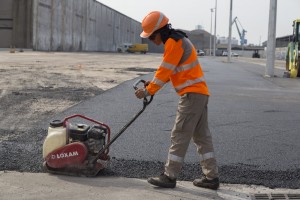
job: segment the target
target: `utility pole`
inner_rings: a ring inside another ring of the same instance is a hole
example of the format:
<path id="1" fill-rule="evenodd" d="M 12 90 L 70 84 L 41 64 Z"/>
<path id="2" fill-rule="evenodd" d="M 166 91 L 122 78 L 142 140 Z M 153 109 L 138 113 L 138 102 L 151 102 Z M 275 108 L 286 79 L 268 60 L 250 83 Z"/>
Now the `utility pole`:
<path id="1" fill-rule="evenodd" d="M 231 62 L 231 45 L 232 29 L 232 0 L 230 0 L 230 10 L 229 25 L 229 31 L 228 42 L 228 46 L 227 53 L 228 51 L 227 60 L 229 62 Z"/>
<path id="2" fill-rule="evenodd" d="M 217 0 L 215 0 L 215 20 L 214 35 L 214 47 L 213 54 L 215 58 L 216 55 L 216 28 L 217 14 Z"/>
<path id="3" fill-rule="evenodd" d="M 269 17 L 268 35 L 267 50 L 267 59 L 265 71 L 265 77 L 273 77 L 274 75 L 274 67 L 275 57 L 276 39 L 276 24 L 277 6 L 277 0 L 270 0 Z"/>
<path id="4" fill-rule="evenodd" d="M 211 8 L 211 18 L 210 33 L 210 43 L 209 56 L 213 55 L 212 54 L 212 15 L 214 8 Z"/>

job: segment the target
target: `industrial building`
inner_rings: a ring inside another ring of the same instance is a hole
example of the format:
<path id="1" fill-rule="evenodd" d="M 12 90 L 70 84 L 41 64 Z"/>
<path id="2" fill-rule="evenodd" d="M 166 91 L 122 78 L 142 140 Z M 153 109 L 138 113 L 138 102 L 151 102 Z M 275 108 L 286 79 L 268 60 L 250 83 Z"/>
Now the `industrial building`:
<path id="1" fill-rule="evenodd" d="M 126 43 L 149 43 L 149 52 L 163 52 L 163 45 L 158 47 L 150 42 L 146 39 L 141 39 L 139 35 L 142 32 L 141 23 L 95 0 L 0 0 L 0 48 L 8 48 L 12 47 L 19 48 L 27 48 L 42 51 L 104 51 L 111 52 L 116 51 L 119 44 Z M 189 37 L 197 49 L 208 49 L 211 35 L 206 31 L 198 29 L 193 31 L 186 31 Z"/>
<path id="2" fill-rule="evenodd" d="M 94 0 L 0 0 L 0 48 L 8 48 L 12 46 L 16 48 L 31 48 L 35 50 L 48 51 L 115 51 L 118 45 L 123 42 L 141 43 L 141 39 L 139 35 L 141 31 L 141 27 L 140 22 L 134 20 Z"/>
<path id="3" fill-rule="evenodd" d="M 139 36 L 142 31 L 141 23 L 95 0 L 0 0 L 0 48 L 11 48 L 22 49 L 27 48 L 40 51 L 94 51 L 115 52 L 118 46 L 123 43 L 148 43 L 150 52 L 163 52 L 163 45 L 157 46 L 147 39 L 143 39 Z M 199 26 L 196 30 L 189 31 L 184 30 L 194 45 L 196 49 L 201 49 L 205 51 L 207 55 L 211 46 L 210 41 L 214 41 L 214 37 Z M 266 42 L 261 46 L 243 46 L 236 44 L 236 40 L 233 40 L 232 48 L 242 56 L 251 57 L 253 50 L 259 50 L 261 54 L 264 54 L 264 46 Z M 218 38 L 216 46 L 217 51 L 215 55 L 220 55 L 220 52 L 227 51 L 227 42 L 226 38 Z M 285 37 L 277 38 L 277 47 L 286 47 L 288 42 L 292 39 L 290 35 Z"/>

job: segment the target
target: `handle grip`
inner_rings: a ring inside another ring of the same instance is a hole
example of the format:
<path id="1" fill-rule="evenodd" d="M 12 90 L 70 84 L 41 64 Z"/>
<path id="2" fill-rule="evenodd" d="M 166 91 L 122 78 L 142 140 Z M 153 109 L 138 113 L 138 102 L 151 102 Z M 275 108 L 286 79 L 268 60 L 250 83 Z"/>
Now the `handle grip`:
<path id="1" fill-rule="evenodd" d="M 133 87 L 136 91 L 138 89 L 138 85 L 141 83 L 145 84 L 144 85 L 144 89 L 145 87 L 145 85 L 146 81 L 142 79 L 138 79 L 133 85 Z M 143 101 L 144 107 L 144 108 L 151 103 L 153 99 L 153 95 L 151 95 L 149 101 L 146 96 Z"/>
<path id="2" fill-rule="evenodd" d="M 139 79 L 133 84 L 133 87 L 136 91 L 138 88 L 138 84 L 140 83 L 144 83 L 145 85 L 146 81 L 145 80 Z"/>

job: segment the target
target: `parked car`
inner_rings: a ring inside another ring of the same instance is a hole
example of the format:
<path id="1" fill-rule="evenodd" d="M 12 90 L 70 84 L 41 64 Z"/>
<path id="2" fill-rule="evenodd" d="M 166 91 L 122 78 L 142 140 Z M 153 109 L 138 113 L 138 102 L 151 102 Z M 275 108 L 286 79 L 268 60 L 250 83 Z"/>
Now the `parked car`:
<path id="1" fill-rule="evenodd" d="M 197 55 L 200 56 L 204 56 L 205 54 L 206 53 L 202 50 L 197 49 L 199 50 L 197 50 Z"/>
<path id="2" fill-rule="evenodd" d="M 236 57 L 237 57 L 239 56 L 240 55 L 234 52 L 231 52 L 231 56 Z"/>
<path id="3" fill-rule="evenodd" d="M 237 57 L 240 55 L 234 52 L 231 52 L 231 56 L 233 57 Z M 222 54 L 222 56 L 227 56 L 228 54 L 227 50 L 226 52 L 225 50 Z"/>

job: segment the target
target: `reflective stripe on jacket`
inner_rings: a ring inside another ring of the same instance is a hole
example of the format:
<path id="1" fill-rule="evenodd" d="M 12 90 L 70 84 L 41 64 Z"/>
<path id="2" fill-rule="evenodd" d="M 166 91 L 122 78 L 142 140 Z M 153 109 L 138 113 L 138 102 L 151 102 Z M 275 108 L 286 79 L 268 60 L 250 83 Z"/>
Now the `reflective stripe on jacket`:
<path id="1" fill-rule="evenodd" d="M 169 80 L 172 82 L 173 86 L 178 94 L 182 95 L 188 92 L 198 93 L 206 95 L 210 95 L 204 78 L 204 74 L 199 63 L 196 51 L 192 43 L 187 38 L 183 38 L 177 41 L 177 43 L 174 39 L 170 38 L 165 43 L 163 60 L 161 64 L 155 74 L 154 78 L 146 88 L 149 94 L 153 95 L 166 84 Z"/>

